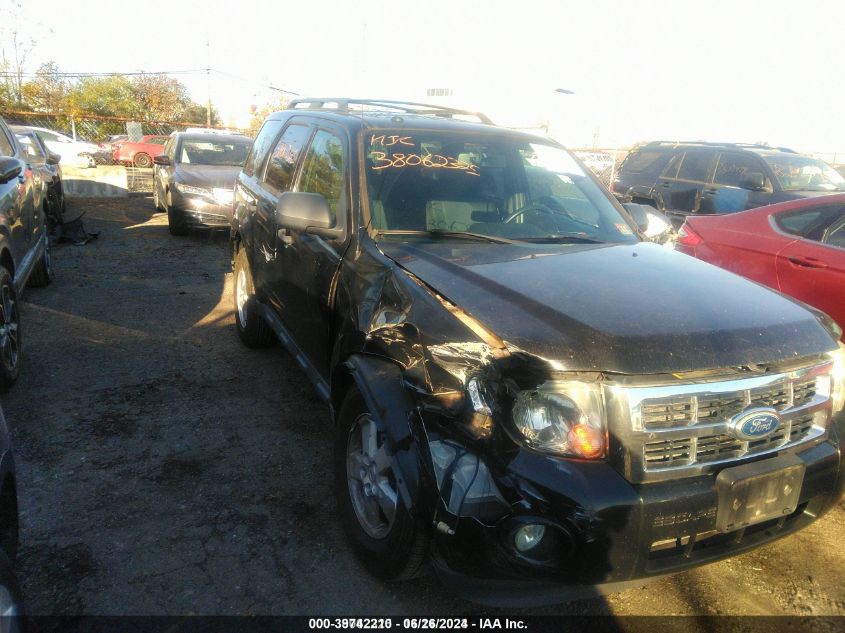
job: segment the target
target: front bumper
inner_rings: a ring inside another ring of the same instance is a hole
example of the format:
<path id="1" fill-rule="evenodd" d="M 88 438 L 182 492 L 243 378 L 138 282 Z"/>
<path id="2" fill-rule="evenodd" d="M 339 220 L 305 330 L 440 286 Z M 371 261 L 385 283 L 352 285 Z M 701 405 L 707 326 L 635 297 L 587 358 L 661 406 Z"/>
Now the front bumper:
<path id="1" fill-rule="evenodd" d="M 476 516 L 450 516 L 443 504 L 438 508 L 433 539 L 433 564 L 442 581 L 473 600 L 518 606 L 593 596 L 621 589 L 731 556 L 787 535 L 810 524 L 837 502 L 845 490 L 840 434 L 832 433 L 829 440 L 798 453 L 806 468 L 797 509 L 791 515 L 753 525 L 741 530 L 723 533 L 715 531 L 718 502 L 715 474 L 670 481 L 636 485 L 628 482 L 608 464 L 552 458 L 522 448 L 503 471 L 492 478 L 509 503 L 510 513 L 496 521 L 485 521 Z M 556 529 L 558 556 L 545 562 L 532 561 L 519 554 L 513 547 L 512 530 L 519 520 L 544 523 Z"/>
<path id="2" fill-rule="evenodd" d="M 184 214 L 188 223 L 197 226 L 220 228 L 228 228 L 231 224 L 233 213 L 233 206 L 229 204 L 221 204 L 201 197 L 189 196 L 181 196 L 178 207 Z"/>

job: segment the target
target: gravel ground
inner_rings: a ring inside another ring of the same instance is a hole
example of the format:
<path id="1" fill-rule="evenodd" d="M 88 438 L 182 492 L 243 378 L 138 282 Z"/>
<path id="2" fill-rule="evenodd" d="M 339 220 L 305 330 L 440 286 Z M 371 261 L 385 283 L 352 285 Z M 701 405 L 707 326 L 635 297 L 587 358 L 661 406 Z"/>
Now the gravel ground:
<path id="1" fill-rule="evenodd" d="M 164 215 L 154 213 L 149 197 L 110 201 L 76 200 L 67 217 L 84 210 L 87 229 L 100 232 L 100 239 L 86 245 L 55 248 L 56 281 L 47 289 L 27 291 L 22 315 L 26 354 L 20 383 L 2 400 L 16 442 L 22 526 L 19 577 L 31 614 L 322 614 L 452 614 L 495 613 L 448 595 L 430 576 L 403 584 L 385 585 L 369 577 L 353 558 L 337 525 L 329 480 L 330 440 L 328 412 L 302 373 L 281 347 L 257 352 L 241 347 L 235 335 L 225 234 L 197 232 L 183 239 L 169 236 Z M 541 614 L 845 614 L 845 503 L 833 511 L 805 531 L 738 557 L 601 599 L 526 611 Z"/>

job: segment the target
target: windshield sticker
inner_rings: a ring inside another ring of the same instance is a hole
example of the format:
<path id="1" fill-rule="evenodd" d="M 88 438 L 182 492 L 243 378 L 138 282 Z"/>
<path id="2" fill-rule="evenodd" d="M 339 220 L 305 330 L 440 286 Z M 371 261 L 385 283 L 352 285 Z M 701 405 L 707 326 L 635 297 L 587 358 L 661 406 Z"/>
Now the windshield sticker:
<path id="1" fill-rule="evenodd" d="M 620 233 L 627 235 L 633 234 L 631 228 L 625 223 L 615 223 L 615 227 L 619 230 Z"/>
<path id="2" fill-rule="evenodd" d="M 422 153 L 414 153 L 379 151 L 371 151 L 370 155 L 373 161 L 372 170 L 377 171 L 393 168 L 397 169 L 420 166 L 430 169 L 440 169 L 459 170 L 473 176 L 480 176 L 477 166 L 452 156 L 432 153 L 426 151 Z M 379 136 L 373 135 L 369 144 L 389 148 L 403 149 L 401 146 L 416 147 L 412 137 L 393 135 L 388 136 L 384 135 Z"/>

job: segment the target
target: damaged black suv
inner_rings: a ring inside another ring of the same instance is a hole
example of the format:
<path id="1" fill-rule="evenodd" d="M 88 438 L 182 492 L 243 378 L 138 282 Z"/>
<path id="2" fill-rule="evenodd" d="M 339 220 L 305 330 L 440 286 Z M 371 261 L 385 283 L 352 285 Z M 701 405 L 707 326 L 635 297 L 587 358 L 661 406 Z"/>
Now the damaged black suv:
<path id="1" fill-rule="evenodd" d="M 280 339 L 331 406 L 335 427 L 334 473 L 339 515 L 362 562 L 382 579 L 408 578 L 428 559 L 442 580 L 480 600 L 547 602 L 604 585 L 603 592 L 719 559 L 789 534 L 819 518 L 843 493 L 845 350 L 837 343 L 842 331 L 828 317 L 724 270 L 643 241 L 636 221 L 567 150 L 546 139 L 493 126 L 482 114 L 472 123 L 467 112 L 413 103 L 302 99 L 266 119 L 237 182 L 232 234 L 237 333 L 250 348 Z"/>

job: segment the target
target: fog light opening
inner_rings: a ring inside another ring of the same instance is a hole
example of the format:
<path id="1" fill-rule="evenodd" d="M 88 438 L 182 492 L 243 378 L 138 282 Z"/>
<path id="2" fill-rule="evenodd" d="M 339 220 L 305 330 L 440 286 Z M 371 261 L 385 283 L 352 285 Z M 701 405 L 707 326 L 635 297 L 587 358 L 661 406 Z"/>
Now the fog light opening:
<path id="1" fill-rule="evenodd" d="M 541 524 L 527 524 L 518 528 L 514 533 L 514 546 L 517 551 L 523 554 L 527 553 L 536 548 L 542 541 L 546 532 L 546 526 Z"/>

